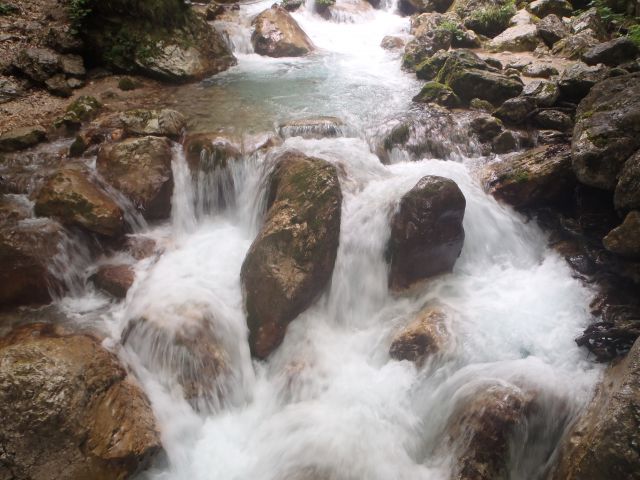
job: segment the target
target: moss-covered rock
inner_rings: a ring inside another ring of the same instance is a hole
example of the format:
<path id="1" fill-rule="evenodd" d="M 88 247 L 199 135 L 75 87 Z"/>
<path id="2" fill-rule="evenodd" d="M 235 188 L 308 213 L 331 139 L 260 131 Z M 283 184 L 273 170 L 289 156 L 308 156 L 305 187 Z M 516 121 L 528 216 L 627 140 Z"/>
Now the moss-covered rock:
<path id="1" fill-rule="evenodd" d="M 90 232 L 112 237 L 124 233 L 125 225 L 122 209 L 115 202 L 97 183 L 92 180 L 89 172 L 80 165 L 68 165 L 56 171 L 43 186 L 37 196 L 35 206 L 35 215 L 58 218 L 65 225 L 82 227 Z"/>
<path id="2" fill-rule="evenodd" d="M 55 121 L 55 126 L 58 127 L 63 126 L 69 129 L 74 129 L 79 128 L 82 123 L 91 120 L 96 117 L 101 110 L 103 106 L 97 99 L 91 96 L 81 96 L 72 102 L 67 108 L 64 116 Z"/>
<path id="3" fill-rule="evenodd" d="M 434 30 L 429 30 L 426 34 L 407 43 L 402 60 L 402 66 L 405 70 L 414 71 L 417 66 L 441 50 L 446 50 L 450 47 L 452 39 L 452 35 L 450 31 L 439 29 Z"/>
<path id="4" fill-rule="evenodd" d="M 450 87 L 439 83 L 431 81 L 426 83 L 421 90 L 413 99 L 414 102 L 425 103 L 435 103 L 446 107 L 453 108 L 458 107 L 461 102 L 457 96 Z"/>
<path id="5" fill-rule="evenodd" d="M 245 297 L 250 346 L 253 355 L 259 358 L 266 358 L 283 340 L 287 325 L 311 305 L 324 289 L 331 278 L 336 257 L 339 240 L 342 196 L 336 168 L 326 161 L 308 157 L 297 151 L 287 151 L 278 160 L 275 168 L 270 177 L 268 192 L 268 212 L 264 225 L 248 252 L 241 269 L 241 276 Z"/>
<path id="6" fill-rule="evenodd" d="M 172 155 L 171 142 L 165 138 L 148 136 L 139 138 L 131 138 L 119 143 L 105 144 L 100 150 L 97 157 L 96 166 L 101 175 L 112 185 L 128 197 L 145 218 L 152 220 L 168 218 L 171 211 L 171 198 L 173 191 L 173 176 L 171 167 Z"/>

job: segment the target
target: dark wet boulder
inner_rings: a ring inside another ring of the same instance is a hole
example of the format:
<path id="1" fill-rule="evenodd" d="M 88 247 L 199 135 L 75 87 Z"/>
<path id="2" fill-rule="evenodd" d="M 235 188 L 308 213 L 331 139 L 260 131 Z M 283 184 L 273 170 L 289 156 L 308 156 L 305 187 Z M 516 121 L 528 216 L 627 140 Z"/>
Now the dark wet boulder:
<path id="1" fill-rule="evenodd" d="M 446 323 L 447 315 L 443 308 L 435 306 L 425 306 L 409 324 L 397 332 L 393 337 L 389 352 L 390 357 L 396 360 L 407 360 L 413 362 L 420 368 L 428 358 L 444 353 L 447 349 L 450 338 L 450 334 Z"/>
<path id="2" fill-rule="evenodd" d="M 536 26 L 537 28 L 538 34 L 549 47 L 552 47 L 555 43 L 564 38 L 569 34 L 568 29 L 559 17 L 553 14 L 551 14 L 540 20 Z"/>
<path id="3" fill-rule="evenodd" d="M 536 0 L 528 4 L 527 9 L 537 17 L 542 18 L 552 14 L 556 15 L 561 18 L 564 17 L 570 17 L 573 12 L 573 6 L 566 0 Z"/>
<path id="4" fill-rule="evenodd" d="M 56 290 L 61 286 L 53 274 L 50 268 L 52 260 L 58 255 L 64 235 L 64 231 L 60 224 L 48 219 L 40 219 L 31 221 L 13 222 L 0 225 L 0 263 L 2 267 L 0 271 L 0 304 L 5 305 L 40 304 L 48 303 L 52 300 L 50 290 Z"/>
<path id="5" fill-rule="evenodd" d="M 257 54 L 273 57 L 291 57 L 304 56 L 315 49 L 310 39 L 286 10 L 274 4 L 271 8 L 259 14 L 253 22 L 255 29 L 251 39 L 255 50 Z"/>
<path id="6" fill-rule="evenodd" d="M 626 257 L 640 259 L 640 211 L 631 211 L 625 218 L 622 224 L 614 229 L 605 236 L 603 240 L 603 244 L 608 251 Z"/>
<path id="7" fill-rule="evenodd" d="M 459 401 L 449 421 L 447 432 L 449 443 L 454 452 L 455 462 L 452 478 L 460 480 L 500 480 L 508 478 L 508 467 L 512 439 L 519 429 L 526 428 L 528 417 L 533 407 L 533 395 L 513 385 L 507 384 L 490 385 Z"/>
<path id="8" fill-rule="evenodd" d="M 567 145 L 545 145 L 523 153 L 519 153 L 502 159 L 486 166 L 482 175 L 485 189 L 497 199 L 519 209 L 524 209 L 556 204 L 563 199 L 571 196 L 573 188 L 576 182 L 571 167 L 571 157 L 570 150 Z"/>
<path id="9" fill-rule="evenodd" d="M 42 142 L 46 139 L 46 130 L 38 125 L 33 127 L 25 127 L 12 130 L 0 135 L 0 152 L 9 152 L 21 150 L 34 146 Z"/>
<path id="10" fill-rule="evenodd" d="M 588 66 L 582 62 L 578 62 L 563 71 L 558 81 L 558 86 L 563 100 L 569 101 L 577 103 L 584 98 L 595 84 L 604 80 L 608 74 L 608 70 L 604 65 Z"/>
<path id="11" fill-rule="evenodd" d="M 559 74 L 558 70 L 552 65 L 544 63 L 533 63 L 524 67 L 522 71 L 523 75 L 534 78 L 550 78 L 555 76 Z"/>
<path id="12" fill-rule="evenodd" d="M 554 105 L 558 99 L 560 94 L 559 88 L 556 82 L 544 80 L 537 80 L 531 82 L 524 86 L 522 95 L 531 98 L 538 107 L 550 107 Z"/>
<path id="13" fill-rule="evenodd" d="M 615 208 L 621 211 L 640 210 L 640 149 L 636 153 L 627 160 L 621 172 L 615 189 L 614 200 Z"/>
<path id="14" fill-rule="evenodd" d="M 568 131 L 572 129 L 573 125 L 573 120 L 569 114 L 560 110 L 550 109 L 544 109 L 536 112 L 532 118 L 533 123 L 539 128 L 551 130 L 564 131 Z"/>
<path id="15" fill-rule="evenodd" d="M 135 273 L 132 267 L 126 264 L 107 264 L 99 266 L 96 272 L 91 278 L 94 284 L 101 290 L 111 295 L 116 298 L 125 298 L 127 293 L 134 281 L 135 277 Z"/>
<path id="16" fill-rule="evenodd" d="M 594 87 L 579 105 L 577 112 L 572 144 L 573 168 L 580 182 L 590 186 L 610 190 L 614 189 L 625 163 L 640 147 L 640 73 L 635 73 L 605 80 Z"/>
<path id="17" fill-rule="evenodd" d="M 526 122 L 536 107 L 535 100 L 527 96 L 519 96 L 507 100 L 492 114 L 507 124 L 520 124 Z"/>
<path id="18" fill-rule="evenodd" d="M 583 53 L 582 60 L 589 65 L 595 65 L 599 63 L 603 63 L 609 66 L 616 66 L 635 59 L 640 54 L 640 50 L 636 44 L 630 39 L 626 37 L 620 37 L 609 41 L 598 44 Z"/>
<path id="19" fill-rule="evenodd" d="M 297 10 L 305 4 L 305 0 L 283 0 L 279 3 L 283 8 L 289 12 L 292 12 Z"/>
<path id="20" fill-rule="evenodd" d="M 473 118 L 470 123 L 470 128 L 477 136 L 481 142 L 490 142 L 500 134 L 503 130 L 503 126 L 502 121 L 490 115 L 482 114 Z"/>
<path id="21" fill-rule="evenodd" d="M 3 447 L 3 454 L 0 458 L 0 470 L 13 473 L 8 478 L 36 478 L 45 480 L 129 478 L 149 465 L 151 461 L 162 449 L 152 409 L 143 391 L 127 374 L 114 355 L 101 347 L 99 341 L 88 336 L 65 334 L 51 325 L 34 324 L 13 331 L 0 341 L 0 413 L 3 419 L 0 443 Z"/>
<path id="22" fill-rule="evenodd" d="M 181 136 L 186 126 L 186 119 L 180 112 L 170 109 L 159 109 L 155 110 L 139 109 L 134 109 L 112 115 L 101 121 L 100 126 L 106 128 L 123 129 L 127 135 L 142 136 L 148 135 L 159 136 L 164 136 L 177 139 Z"/>
<path id="23" fill-rule="evenodd" d="M 391 233 L 387 249 L 387 258 L 390 264 L 389 285 L 392 290 L 398 291 L 406 289 L 420 281 L 442 273 L 450 272 L 461 252 L 465 236 L 462 224 L 466 202 L 465 198 L 455 182 L 446 178 L 435 176 L 425 176 L 408 192 L 401 199 L 398 209 L 391 220 Z"/>
<path id="24" fill-rule="evenodd" d="M 415 70 L 417 78 L 424 80 L 433 80 L 438 74 L 438 73 L 452 53 L 452 51 L 440 50 L 417 65 L 416 64 Z"/>
<path id="25" fill-rule="evenodd" d="M 57 170 L 47 180 L 38 193 L 35 204 L 35 213 L 39 216 L 56 218 L 65 225 L 80 227 L 90 232 L 110 237 L 118 236 L 125 232 L 125 223 L 122 210 L 109 194 L 93 179 L 90 172 L 84 167 L 80 165 L 68 165 Z"/>
<path id="26" fill-rule="evenodd" d="M 492 152 L 499 154 L 504 154 L 518 149 L 520 142 L 519 138 L 513 131 L 509 130 L 504 130 L 493 139 L 492 144 Z"/>
<path id="27" fill-rule="evenodd" d="M 242 266 L 241 273 L 249 331 L 249 341 L 252 354 L 259 358 L 266 358 L 283 340 L 287 325 L 311 305 L 327 286 L 332 274 L 339 242 L 342 194 L 335 166 L 323 160 L 307 157 L 298 151 L 288 151 L 280 156 L 270 177 L 267 202 L 268 211 L 263 227 L 251 246 Z"/>
<path id="28" fill-rule="evenodd" d="M 446 107 L 453 108 L 460 106 L 460 100 L 450 87 L 439 83 L 431 81 L 426 83 L 421 89 L 419 93 L 413 98 L 413 102 L 424 103 L 435 103 Z"/>
<path id="29" fill-rule="evenodd" d="M 176 382 L 181 386 L 184 397 L 199 412 L 215 412 L 225 400 L 225 376 L 229 373 L 230 359 L 214 326 L 214 320 L 207 306 L 194 303 L 173 306 L 161 311 L 152 309 L 143 316 L 131 319 L 123 331 L 121 341 L 126 348 L 134 352 L 148 370 L 158 376 L 159 382 Z"/>
<path id="30" fill-rule="evenodd" d="M 148 136 L 137 138 L 131 138 L 119 143 L 105 144 L 99 151 L 96 163 L 97 170 L 110 184 L 126 195 L 146 219 L 163 219 L 169 216 L 171 209 L 171 198 L 173 191 L 173 176 L 171 167 L 172 155 L 171 142 L 165 138 Z"/>
<path id="31" fill-rule="evenodd" d="M 242 147 L 236 139 L 229 136 L 215 132 L 213 133 L 197 133 L 187 135 L 184 141 L 184 149 L 187 162 L 192 171 L 207 171 L 226 168 L 231 163 L 239 160 L 242 156 Z"/>
<path id="32" fill-rule="evenodd" d="M 640 476 L 640 455 L 637 446 L 640 442 L 640 421 L 637 414 L 640 409 L 640 340 L 636 340 L 626 357 L 608 368 L 592 400 L 562 441 L 555 469 L 550 477 L 554 480 L 609 480 L 613 478 L 623 480 L 632 480 Z"/>

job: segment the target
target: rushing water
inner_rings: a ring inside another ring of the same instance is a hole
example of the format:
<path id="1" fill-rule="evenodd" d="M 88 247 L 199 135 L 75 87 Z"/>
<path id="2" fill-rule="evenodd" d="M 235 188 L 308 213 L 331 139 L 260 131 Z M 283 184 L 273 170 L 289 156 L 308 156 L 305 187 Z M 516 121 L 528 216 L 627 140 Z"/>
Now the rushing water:
<path id="1" fill-rule="evenodd" d="M 371 151 L 367 134 L 394 115 L 406 111 L 420 85 L 399 69 L 400 57 L 378 47 L 385 34 L 406 34 L 409 21 L 384 10 L 343 16 L 330 22 L 304 9 L 294 15 L 319 51 L 304 59 L 270 59 L 249 52 L 249 18 L 270 5 L 271 1 L 242 7 L 243 25 L 236 25 L 230 38 L 239 59 L 238 66 L 199 86 L 183 88 L 183 107 L 202 130 L 224 127 L 241 134 L 274 130 L 282 121 L 327 114 L 341 118 L 352 132 L 336 138 L 309 139 L 293 136 L 267 154 L 255 154 L 233 165 L 225 178 L 191 177 L 179 145 L 174 152 L 175 189 L 171 222 L 139 229 L 162 245 L 163 255 L 135 263 L 137 278 L 125 301 L 113 305 L 93 290 L 62 301 L 65 308 L 91 319 L 108 332 L 106 343 L 131 365 L 150 397 L 160 428 L 167 457 L 143 476 L 150 479 L 291 480 L 448 479 L 450 472 L 448 453 L 442 446 L 442 430 L 457 401 L 492 383 L 512 384 L 538 392 L 543 408 L 536 413 L 537 430 L 518 435 L 510 468 L 512 479 L 539 479 L 560 429 L 585 402 L 599 373 L 572 340 L 589 321 L 587 307 L 590 292 L 574 279 L 564 261 L 546 247 L 546 238 L 538 228 L 485 194 L 467 166 L 474 159 L 401 161 L 385 167 Z M 274 158 L 285 148 L 294 148 L 337 164 L 344 196 L 339 251 L 330 287 L 314 305 L 290 324 L 284 342 L 265 363 L 250 360 L 239 275 L 242 261 L 259 228 L 264 209 L 265 177 Z M 439 277 L 407 297 L 393 297 L 388 291 L 384 250 L 389 234 L 389 220 L 402 195 L 428 173 L 455 179 L 466 197 L 465 245 L 452 273 Z M 171 350 L 171 337 L 203 321 L 225 348 L 228 366 L 203 404 L 187 403 L 176 372 L 186 353 Z M 428 302 L 435 300 L 453 312 L 447 326 L 454 340 L 451 349 L 419 370 L 409 362 L 392 361 L 387 355 L 392 335 Z M 157 329 L 139 330 L 135 341 L 120 345 L 131 320 L 142 317 L 155 319 Z"/>

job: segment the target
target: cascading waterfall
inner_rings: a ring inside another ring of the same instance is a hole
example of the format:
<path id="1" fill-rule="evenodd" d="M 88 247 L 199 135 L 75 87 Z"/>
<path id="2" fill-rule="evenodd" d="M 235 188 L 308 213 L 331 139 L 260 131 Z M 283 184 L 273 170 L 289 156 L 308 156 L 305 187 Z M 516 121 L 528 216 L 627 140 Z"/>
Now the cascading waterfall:
<path id="1" fill-rule="evenodd" d="M 109 335 L 107 342 L 133 368 L 150 398 L 160 426 L 167 459 L 142 475 L 147 479 L 331 480 L 449 479 L 452 453 L 443 445 L 443 430 L 456 405 L 488 385 L 501 384 L 537 392 L 539 409 L 513 441 L 510 479 L 540 479 L 560 433 L 588 398 L 600 372 L 572 340 L 590 320 L 586 306 L 590 292 L 575 279 L 561 258 L 546 247 L 546 238 L 539 228 L 485 194 L 469 172 L 471 147 L 458 150 L 454 161 L 428 158 L 410 162 L 397 154 L 386 167 L 371 150 L 369 134 L 389 118 L 407 111 L 419 84 L 400 71 L 398 55 L 377 47 L 385 34 L 406 33 L 408 20 L 379 9 L 351 24 L 323 20 L 308 6 L 293 15 L 320 50 L 305 59 L 269 59 L 256 56 L 233 39 L 240 65 L 210 81 L 212 90 L 233 84 L 242 101 L 262 102 L 255 107 L 271 113 L 272 125 L 303 117 L 335 115 L 358 134 L 307 140 L 290 131 L 282 146 L 247 155 L 224 166 L 192 174 L 179 144 L 174 147 L 173 171 L 175 184 L 171 224 L 146 227 L 145 233 L 163 244 L 165 254 L 136 264 L 136 280 L 125 299 L 100 317 Z M 266 362 L 251 362 L 239 271 L 264 215 L 266 178 L 277 154 L 291 147 L 337 165 L 344 197 L 339 250 L 330 288 L 289 326 L 283 343 Z M 452 273 L 436 278 L 411 295 L 396 297 L 389 293 L 384 252 L 390 233 L 389 223 L 399 199 L 426 174 L 453 178 L 466 197 L 464 249 Z M 453 340 L 449 350 L 418 369 L 410 362 L 390 360 L 388 353 L 392 335 L 428 303 L 437 302 L 452 312 L 447 325 Z M 270 6 L 271 2 L 242 6 L 240 16 L 248 27 L 251 16 Z M 216 106 L 223 120 L 234 123 L 234 104 Z M 223 348 L 218 352 L 204 347 L 209 337 Z"/>

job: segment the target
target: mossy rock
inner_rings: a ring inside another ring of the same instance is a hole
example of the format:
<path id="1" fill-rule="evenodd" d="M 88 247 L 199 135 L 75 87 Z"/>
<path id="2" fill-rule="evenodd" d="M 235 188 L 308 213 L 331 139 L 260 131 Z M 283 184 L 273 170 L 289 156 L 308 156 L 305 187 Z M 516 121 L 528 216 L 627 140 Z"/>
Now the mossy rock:
<path id="1" fill-rule="evenodd" d="M 460 100 L 450 87 L 437 82 L 432 81 L 426 83 L 422 88 L 419 94 L 413 98 L 413 102 L 426 103 L 435 103 L 446 107 L 453 108 L 457 107 L 461 104 Z"/>
<path id="2" fill-rule="evenodd" d="M 58 119 L 54 122 L 54 126 L 58 128 L 63 126 L 70 129 L 74 129 L 79 128 L 82 123 L 91 120 L 96 117 L 101 110 L 103 106 L 97 99 L 91 96 L 81 96 L 70 104 L 67 108 L 64 116 Z"/>

